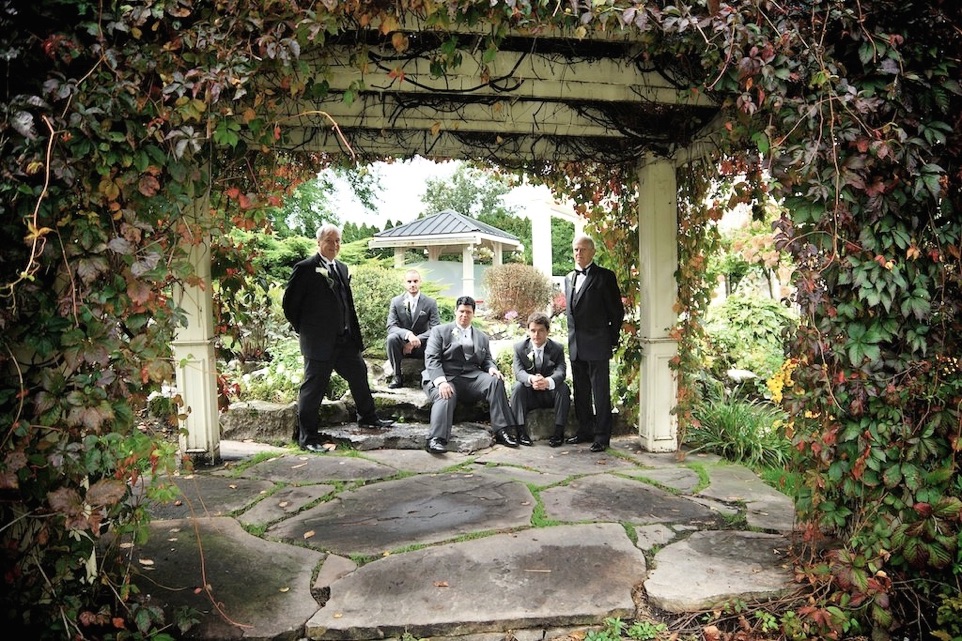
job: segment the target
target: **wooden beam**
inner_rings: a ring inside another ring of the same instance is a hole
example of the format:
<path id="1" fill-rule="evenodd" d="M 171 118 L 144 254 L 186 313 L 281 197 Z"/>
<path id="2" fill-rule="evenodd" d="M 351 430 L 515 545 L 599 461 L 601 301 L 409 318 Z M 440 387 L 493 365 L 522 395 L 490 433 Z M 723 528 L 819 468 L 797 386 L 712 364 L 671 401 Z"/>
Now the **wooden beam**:
<path id="1" fill-rule="evenodd" d="M 617 139 L 602 138 L 570 140 L 564 137 L 530 136 L 500 136 L 492 134 L 485 139 L 464 135 L 460 132 L 439 131 L 436 135 L 427 130 L 363 130 L 341 129 L 344 140 L 329 126 L 325 128 L 294 128 L 288 130 L 285 146 L 296 150 L 332 153 L 352 153 L 361 157 L 410 156 L 419 155 L 429 159 L 446 159 L 455 158 L 485 160 L 509 166 L 517 166 L 524 160 L 554 162 L 596 160 L 603 162 L 620 161 L 639 156 L 644 150 L 618 144 Z"/>
<path id="2" fill-rule="evenodd" d="M 499 52 L 491 62 L 483 64 L 480 53 L 463 52 L 462 65 L 447 70 L 444 76 L 433 78 L 430 59 L 425 56 L 406 58 L 393 54 L 380 56 L 370 51 L 367 60 L 360 63 L 351 62 L 357 54 L 356 49 L 334 49 L 334 55 L 324 63 L 325 73 L 316 80 L 325 80 L 334 91 L 427 93 L 434 95 L 460 95 L 525 98 L 575 101 L 580 100 L 634 102 L 710 107 L 715 105 L 706 95 L 676 87 L 657 71 L 642 71 L 627 59 L 571 60 L 559 54 L 545 54 L 508 51 Z"/>
<path id="3" fill-rule="evenodd" d="M 467 131 L 547 135 L 552 136 L 600 136 L 623 137 L 618 131 L 585 117 L 564 103 L 527 100 L 523 101 L 501 100 L 488 104 L 469 103 L 425 104 L 416 100 L 408 101 L 401 97 L 387 94 L 365 94 L 348 104 L 336 96 L 330 96 L 327 101 L 311 104 L 302 102 L 286 105 L 288 114 L 281 117 L 284 126 L 323 127 L 331 125 L 322 112 L 331 118 L 343 128 L 387 129 L 441 131 Z"/>

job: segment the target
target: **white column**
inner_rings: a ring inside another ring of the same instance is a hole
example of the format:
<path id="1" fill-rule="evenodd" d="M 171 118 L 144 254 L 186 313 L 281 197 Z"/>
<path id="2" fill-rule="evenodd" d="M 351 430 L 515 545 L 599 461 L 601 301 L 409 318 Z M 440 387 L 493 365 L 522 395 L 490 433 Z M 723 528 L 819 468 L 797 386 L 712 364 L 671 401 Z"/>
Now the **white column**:
<path id="1" fill-rule="evenodd" d="M 646 157 L 639 169 L 639 253 L 640 317 L 639 335 L 642 351 L 639 392 L 640 398 L 639 433 L 642 447 L 651 452 L 670 452 L 676 450 L 677 419 L 671 412 L 676 403 L 677 380 L 668 363 L 677 355 L 677 342 L 669 337 L 669 330 L 676 322 L 676 314 L 673 308 L 677 297 L 677 288 L 674 274 L 677 267 L 677 194 L 675 168 L 671 162 Z"/>
<path id="2" fill-rule="evenodd" d="M 493 242 L 493 253 L 492 266 L 498 266 L 503 264 L 503 247 L 502 243 L 498 242 Z"/>
<path id="3" fill-rule="evenodd" d="M 462 295 L 475 297 L 474 280 L 474 261 L 473 252 L 474 246 L 469 244 L 462 249 Z"/>
<path id="4" fill-rule="evenodd" d="M 204 238 L 190 248 L 190 259 L 200 285 L 185 285 L 174 289 L 175 301 L 182 309 L 187 319 L 187 325 L 177 329 L 172 345 L 176 379 L 176 387 L 181 399 L 180 414 L 186 416 L 181 422 L 181 428 L 186 427 L 186 434 L 181 434 L 179 443 L 182 454 L 205 459 L 211 463 L 218 461 L 220 456 L 219 443 L 220 432 L 216 382 L 217 377 L 213 325 L 213 307 L 211 289 L 211 260 L 208 239 Z M 184 212 L 189 217 L 194 215 L 194 220 L 207 215 L 208 200 L 200 199 L 194 203 L 194 212 Z"/>
<path id="5" fill-rule="evenodd" d="M 546 207 L 539 203 L 533 205 L 529 216 L 532 227 L 532 260 L 533 266 L 550 278 L 552 277 L 552 267 L 553 259 L 552 252 L 551 219 L 550 213 Z"/>
<path id="6" fill-rule="evenodd" d="M 403 269 L 405 264 L 405 248 L 401 247 L 394 247 L 394 267 L 397 269 Z"/>
<path id="7" fill-rule="evenodd" d="M 441 255 L 442 246 L 428 246 L 428 259 L 431 261 L 438 261 Z"/>

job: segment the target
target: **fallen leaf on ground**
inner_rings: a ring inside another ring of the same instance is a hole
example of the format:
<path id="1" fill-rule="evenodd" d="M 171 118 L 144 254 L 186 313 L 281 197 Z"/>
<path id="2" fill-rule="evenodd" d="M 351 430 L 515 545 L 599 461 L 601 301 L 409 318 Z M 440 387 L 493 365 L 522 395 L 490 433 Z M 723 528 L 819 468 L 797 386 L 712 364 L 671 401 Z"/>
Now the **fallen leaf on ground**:
<path id="1" fill-rule="evenodd" d="M 145 559 L 141 558 L 143 559 L 139 559 L 139 563 L 142 565 L 146 566 L 150 566 L 154 565 L 154 561 L 149 559 Z"/>
<path id="2" fill-rule="evenodd" d="M 311 530 L 304 532 L 303 537 L 305 539 L 311 538 L 315 535 L 315 531 Z"/>
<path id="3" fill-rule="evenodd" d="M 445 581 L 438 581 L 434 582 L 434 587 L 444 588 L 449 587 L 449 584 Z"/>
<path id="4" fill-rule="evenodd" d="M 327 443 L 323 445 L 323 446 L 326 451 L 333 451 L 337 448 L 336 444 L 331 443 Z"/>
<path id="5" fill-rule="evenodd" d="M 289 591 L 290 589 L 290 588 L 285 586 L 279 589 L 280 592 L 285 593 Z"/>
<path id="6" fill-rule="evenodd" d="M 280 501 L 278 505 L 279 507 L 284 508 L 288 506 L 290 504 L 289 501 Z"/>

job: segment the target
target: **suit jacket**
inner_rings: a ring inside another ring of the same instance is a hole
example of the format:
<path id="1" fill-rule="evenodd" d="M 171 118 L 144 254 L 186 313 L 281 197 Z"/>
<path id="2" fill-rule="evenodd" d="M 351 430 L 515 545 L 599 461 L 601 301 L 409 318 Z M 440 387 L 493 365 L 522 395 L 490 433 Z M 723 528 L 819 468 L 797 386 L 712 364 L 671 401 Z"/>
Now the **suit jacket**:
<path id="1" fill-rule="evenodd" d="M 536 368 L 533 356 L 529 356 L 535 349 L 529 337 L 514 344 L 513 369 L 515 380 L 528 386 L 530 377 L 537 374 L 553 379 L 556 387 L 566 379 L 566 367 L 563 346 L 554 340 L 548 339 L 543 347 L 542 365 L 540 369 Z"/>
<path id="2" fill-rule="evenodd" d="M 489 339 L 477 326 L 472 328 L 474 352 L 471 358 L 466 357 L 460 343 L 460 334 L 454 330 L 458 327 L 455 322 L 437 325 L 431 330 L 425 351 L 425 369 L 422 375 L 422 381 L 435 381 L 442 375 L 449 381 L 459 376 L 475 378 L 482 373 L 486 374 L 496 365 L 491 354 Z"/>
<path id="3" fill-rule="evenodd" d="M 338 281 L 329 272 L 326 276 L 322 271 L 321 255 L 317 253 L 313 257 L 300 261 L 295 265 L 283 297 L 282 304 L 285 316 L 299 336 L 300 348 L 304 358 L 327 360 L 331 358 L 339 335 L 343 333 L 342 319 L 346 321 L 351 333 L 351 337 L 359 350 L 363 350 L 360 328 L 350 285 L 350 277 L 346 264 L 336 261 Z M 343 287 L 347 305 L 340 295 Z"/>
<path id="4" fill-rule="evenodd" d="M 574 272 L 570 272 L 566 277 L 565 282 L 569 344 L 569 355 L 572 360 L 606 360 L 612 357 L 613 348 L 617 345 L 625 312 L 615 273 L 594 263 L 589 268 L 587 276 L 578 276 L 585 279 L 576 294 L 572 285 Z"/>
<path id="5" fill-rule="evenodd" d="M 426 343 L 432 328 L 440 324 L 440 318 L 436 300 L 421 293 L 416 308 L 410 317 L 405 307 L 406 294 L 398 295 L 392 299 L 387 320 L 387 328 L 388 334 L 399 334 L 402 338 L 406 337 L 408 331 L 413 332 L 420 339 L 422 343 Z"/>

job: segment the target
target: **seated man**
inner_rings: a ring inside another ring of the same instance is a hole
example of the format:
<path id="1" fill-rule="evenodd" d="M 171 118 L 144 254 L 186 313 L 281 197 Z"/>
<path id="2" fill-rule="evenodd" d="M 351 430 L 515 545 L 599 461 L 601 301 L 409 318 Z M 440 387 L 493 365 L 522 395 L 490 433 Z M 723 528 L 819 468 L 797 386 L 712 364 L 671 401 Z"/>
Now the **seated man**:
<path id="1" fill-rule="evenodd" d="M 421 278 L 419 272 L 412 269 L 405 273 L 404 281 L 406 293 L 393 298 L 391 302 L 387 322 L 386 350 L 393 373 L 393 380 L 388 386 L 393 389 L 402 387 L 403 383 L 401 364 L 403 357 L 423 359 L 425 344 L 432 328 L 440 324 L 440 318 L 436 301 L 430 297 L 420 294 Z"/>
<path id="2" fill-rule="evenodd" d="M 569 388 L 565 381 L 566 373 L 565 355 L 561 344 L 547 338 L 550 328 L 550 320 L 546 314 L 537 311 L 527 318 L 528 338 L 514 344 L 513 369 L 516 382 L 513 388 L 510 402 L 518 427 L 518 440 L 521 445 L 533 445 L 526 427 L 526 416 L 532 409 L 553 407 L 555 411 L 554 432 L 548 442 L 551 447 L 557 447 L 563 444 L 570 404 Z"/>
<path id="3" fill-rule="evenodd" d="M 497 441 L 509 447 L 518 447 L 517 441 L 507 430 L 514 424 L 503 381 L 503 375 L 497 368 L 490 351 L 489 338 L 479 329 L 471 327 L 477 303 L 470 296 L 462 296 L 456 300 L 455 322 L 438 325 L 431 330 L 425 351 L 425 369 L 422 375 L 422 386 L 431 403 L 430 430 L 425 448 L 432 453 L 444 453 L 451 434 L 456 403 L 460 400 L 472 403 L 485 398 L 489 405 L 491 426 Z"/>

